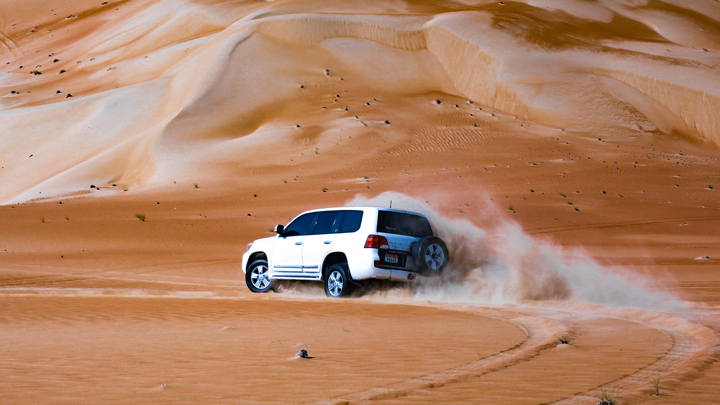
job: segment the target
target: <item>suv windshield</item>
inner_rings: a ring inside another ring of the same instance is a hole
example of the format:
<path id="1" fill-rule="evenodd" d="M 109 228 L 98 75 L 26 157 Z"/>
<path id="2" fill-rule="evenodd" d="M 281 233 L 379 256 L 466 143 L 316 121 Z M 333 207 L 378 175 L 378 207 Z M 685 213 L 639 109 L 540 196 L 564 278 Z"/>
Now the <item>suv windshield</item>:
<path id="1" fill-rule="evenodd" d="M 314 223 L 317 213 L 309 213 L 301 216 L 294 220 L 292 223 L 287 226 L 283 232 L 283 237 L 291 236 L 306 235 L 309 233 L 311 227 Z"/>
<path id="2" fill-rule="evenodd" d="M 378 218 L 377 231 L 381 233 L 386 233 L 416 237 L 421 238 L 433 235 L 432 229 L 427 219 L 421 216 L 391 211 L 379 211 Z"/>

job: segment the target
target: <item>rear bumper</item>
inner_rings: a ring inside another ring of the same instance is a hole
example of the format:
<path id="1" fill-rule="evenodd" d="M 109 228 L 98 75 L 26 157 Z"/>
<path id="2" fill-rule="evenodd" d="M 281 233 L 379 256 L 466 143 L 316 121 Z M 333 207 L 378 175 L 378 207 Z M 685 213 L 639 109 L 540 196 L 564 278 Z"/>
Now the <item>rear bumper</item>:
<path id="1" fill-rule="evenodd" d="M 406 271 L 393 269 L 392 271 L 391 269 L 391 275 L 390 280 L 397 281 L 403 281 L 407 282 L 414 281 L 417 277 L 418 273 Z"/>
<path id="2" fill-rule="evenodd" d="M 366 278 L 385 280 L 398 281 L 402 281 L 407 282 L 415 280 L 418 274 L 416 272 L 412 272 L 403 270 L 382 268 L 378 267 L 374 267 L 372 270 L 373 273 L 372 276 Z"/>
<path id="3" fill-rule="evenodd" d="M 381 265 L 378 256 L 377 250 L 373 250 L 367 249 L 363 254 L 349 259 L 349 266 L 351 275 L 354 280 L 375 279 L 383 280 L 402 281 L 406 282 L 415 280 L 417 276 L 417 272 L 409 271 L 411 269 L 399 269 Z"/>

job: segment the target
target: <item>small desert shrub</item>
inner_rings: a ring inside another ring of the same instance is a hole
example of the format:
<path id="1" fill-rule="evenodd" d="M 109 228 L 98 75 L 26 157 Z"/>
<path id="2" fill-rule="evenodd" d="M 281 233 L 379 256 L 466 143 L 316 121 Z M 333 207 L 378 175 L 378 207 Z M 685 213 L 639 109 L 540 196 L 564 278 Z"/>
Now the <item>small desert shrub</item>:
<path id="1" fill-rule="evenodd" d="M 69 216 L 65 216 L 65 219 L 68 220 L 69 220 Z"/>
<path id="2" fill-rule="evenodd" d="M 564 198 L 566 198 L 566 195 L 564 193 L 560 193 L 560 195 Z"/>
<path id="3" fill-rule="evenodd" d="M 145 222 L 146 218 L 147 217 L 143 214 L 137 214 L 135 215 L 140 221 Z"/>
<path id="4" fill-rule="evenodd" d="M 513 211 L 514 211 L 514 207 L 512 205 L 508 207 L 508 210 Z"/>
<path id="5" fill-rule="evenodd" d="M 659 396 L 657 395 L 660 395 L 661 379 L 662 378 L 658 375 L 657 375 L 651 379 L 653 390 L 654 395 Z"/>
<path id="6" fill-rule="evenodd" d="M 573 340 L 571 337 L 564 335 L 557 338 L 559 344 L 569 345 L 572 345 Z"/>
<path id="7" fill-rule="evenodd" d="M 606 403 L 609 402 L 609 403 L 614 405 L 618 403 L 617 395 L 613 392 L 609 391 L 608 392 L 604 391 L 605 390 L 601 388 L 600 399 L 602 401 L 606 401 Z"/>
<path id="8" fill-rule="evenodd" d="M 29 73 L 31 74 L 36 75 L 40 75 L 43 73 L 37 70 L 34 70 Z"/>
<path id="9" fill-rule="evenodd" d="M 41 217 L 41 222 L 44 223 L 46 222 L 44 217 Z"/>
<path id="10" fill-rule="evenodd" d="M 711 190 L 715 189 L 714 188 L 712 185 L 710 185 L 707 187 Z"/>
<path id="11" fill-rule="evenodd" d="M 323 187 L 322 192 L 324 192 L 324 193 L 328 191 L 328 188 L 324 188 Z"/>
<path id="12" fill-rule="evenodd" d="M 198 184 L 196 183 L 194 183 L 194 188 L 197 188 L 195 189 L 199 188 Z"/>
<path id="13" fill-rule="evenodd" d="M 62 74 L 66 72 L 66 70 L 60 70 L 59 74 Z"/>

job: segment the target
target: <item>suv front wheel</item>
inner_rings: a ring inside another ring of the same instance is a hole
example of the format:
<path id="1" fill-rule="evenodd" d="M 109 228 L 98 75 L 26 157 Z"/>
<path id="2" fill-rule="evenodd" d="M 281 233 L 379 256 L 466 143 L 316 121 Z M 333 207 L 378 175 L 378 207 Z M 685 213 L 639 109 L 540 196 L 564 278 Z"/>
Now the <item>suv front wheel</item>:
<path id="1" fill-rule="evenodd" d="M 333 298 L 338 298 L 347 297 L 352 291 L 352 285 L 349 276 L 349 269 L 347 263 L 338 263 L 329 267 L 324 278 L 325 291 L 327 296 Z"/>
<path id="2" fill-rule="evenodd" d="M 247 287 L 254 293 L 263 293 L 267 292 L 273 288 L 273 283 L 269 276 L 268 262 L 265 260 L 257 260 L 250 265 L 245 275 Z"/>

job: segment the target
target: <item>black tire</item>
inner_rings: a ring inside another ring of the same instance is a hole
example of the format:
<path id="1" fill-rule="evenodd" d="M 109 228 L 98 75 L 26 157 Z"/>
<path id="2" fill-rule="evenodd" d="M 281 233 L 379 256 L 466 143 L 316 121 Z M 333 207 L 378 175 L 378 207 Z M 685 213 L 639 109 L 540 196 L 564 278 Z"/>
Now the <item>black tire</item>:
<path id="1" fill-rule="evenodd" d="M 268 278 L 267 278 L 269 270 L 268 263 L 266 260 L 257 260 L 248 266 L 245 276 L 246 285 L 253 293 L 265 293 L 271 290 L 274 286 L 274 282 Z"/>
<path id="2" fill-rule="evenodd" d="M 348 264 L 343 262 L 332 265 L 327 270 L 323 281 L 326 295 L 331 298 L 343 298 L 347 297 L 351 294 L 354 287 L 350 279 Z"/>
<path id="3" fill-rule="evenodd" d="M 420 274 L 427 276 L 440 276 L 446 267 L 449 261 L 449 253 L 446 245 L 439 237 L 431 236 L 419 240 L 413 245 L 412 254 L 415 263 L 415 267 Z"/>

